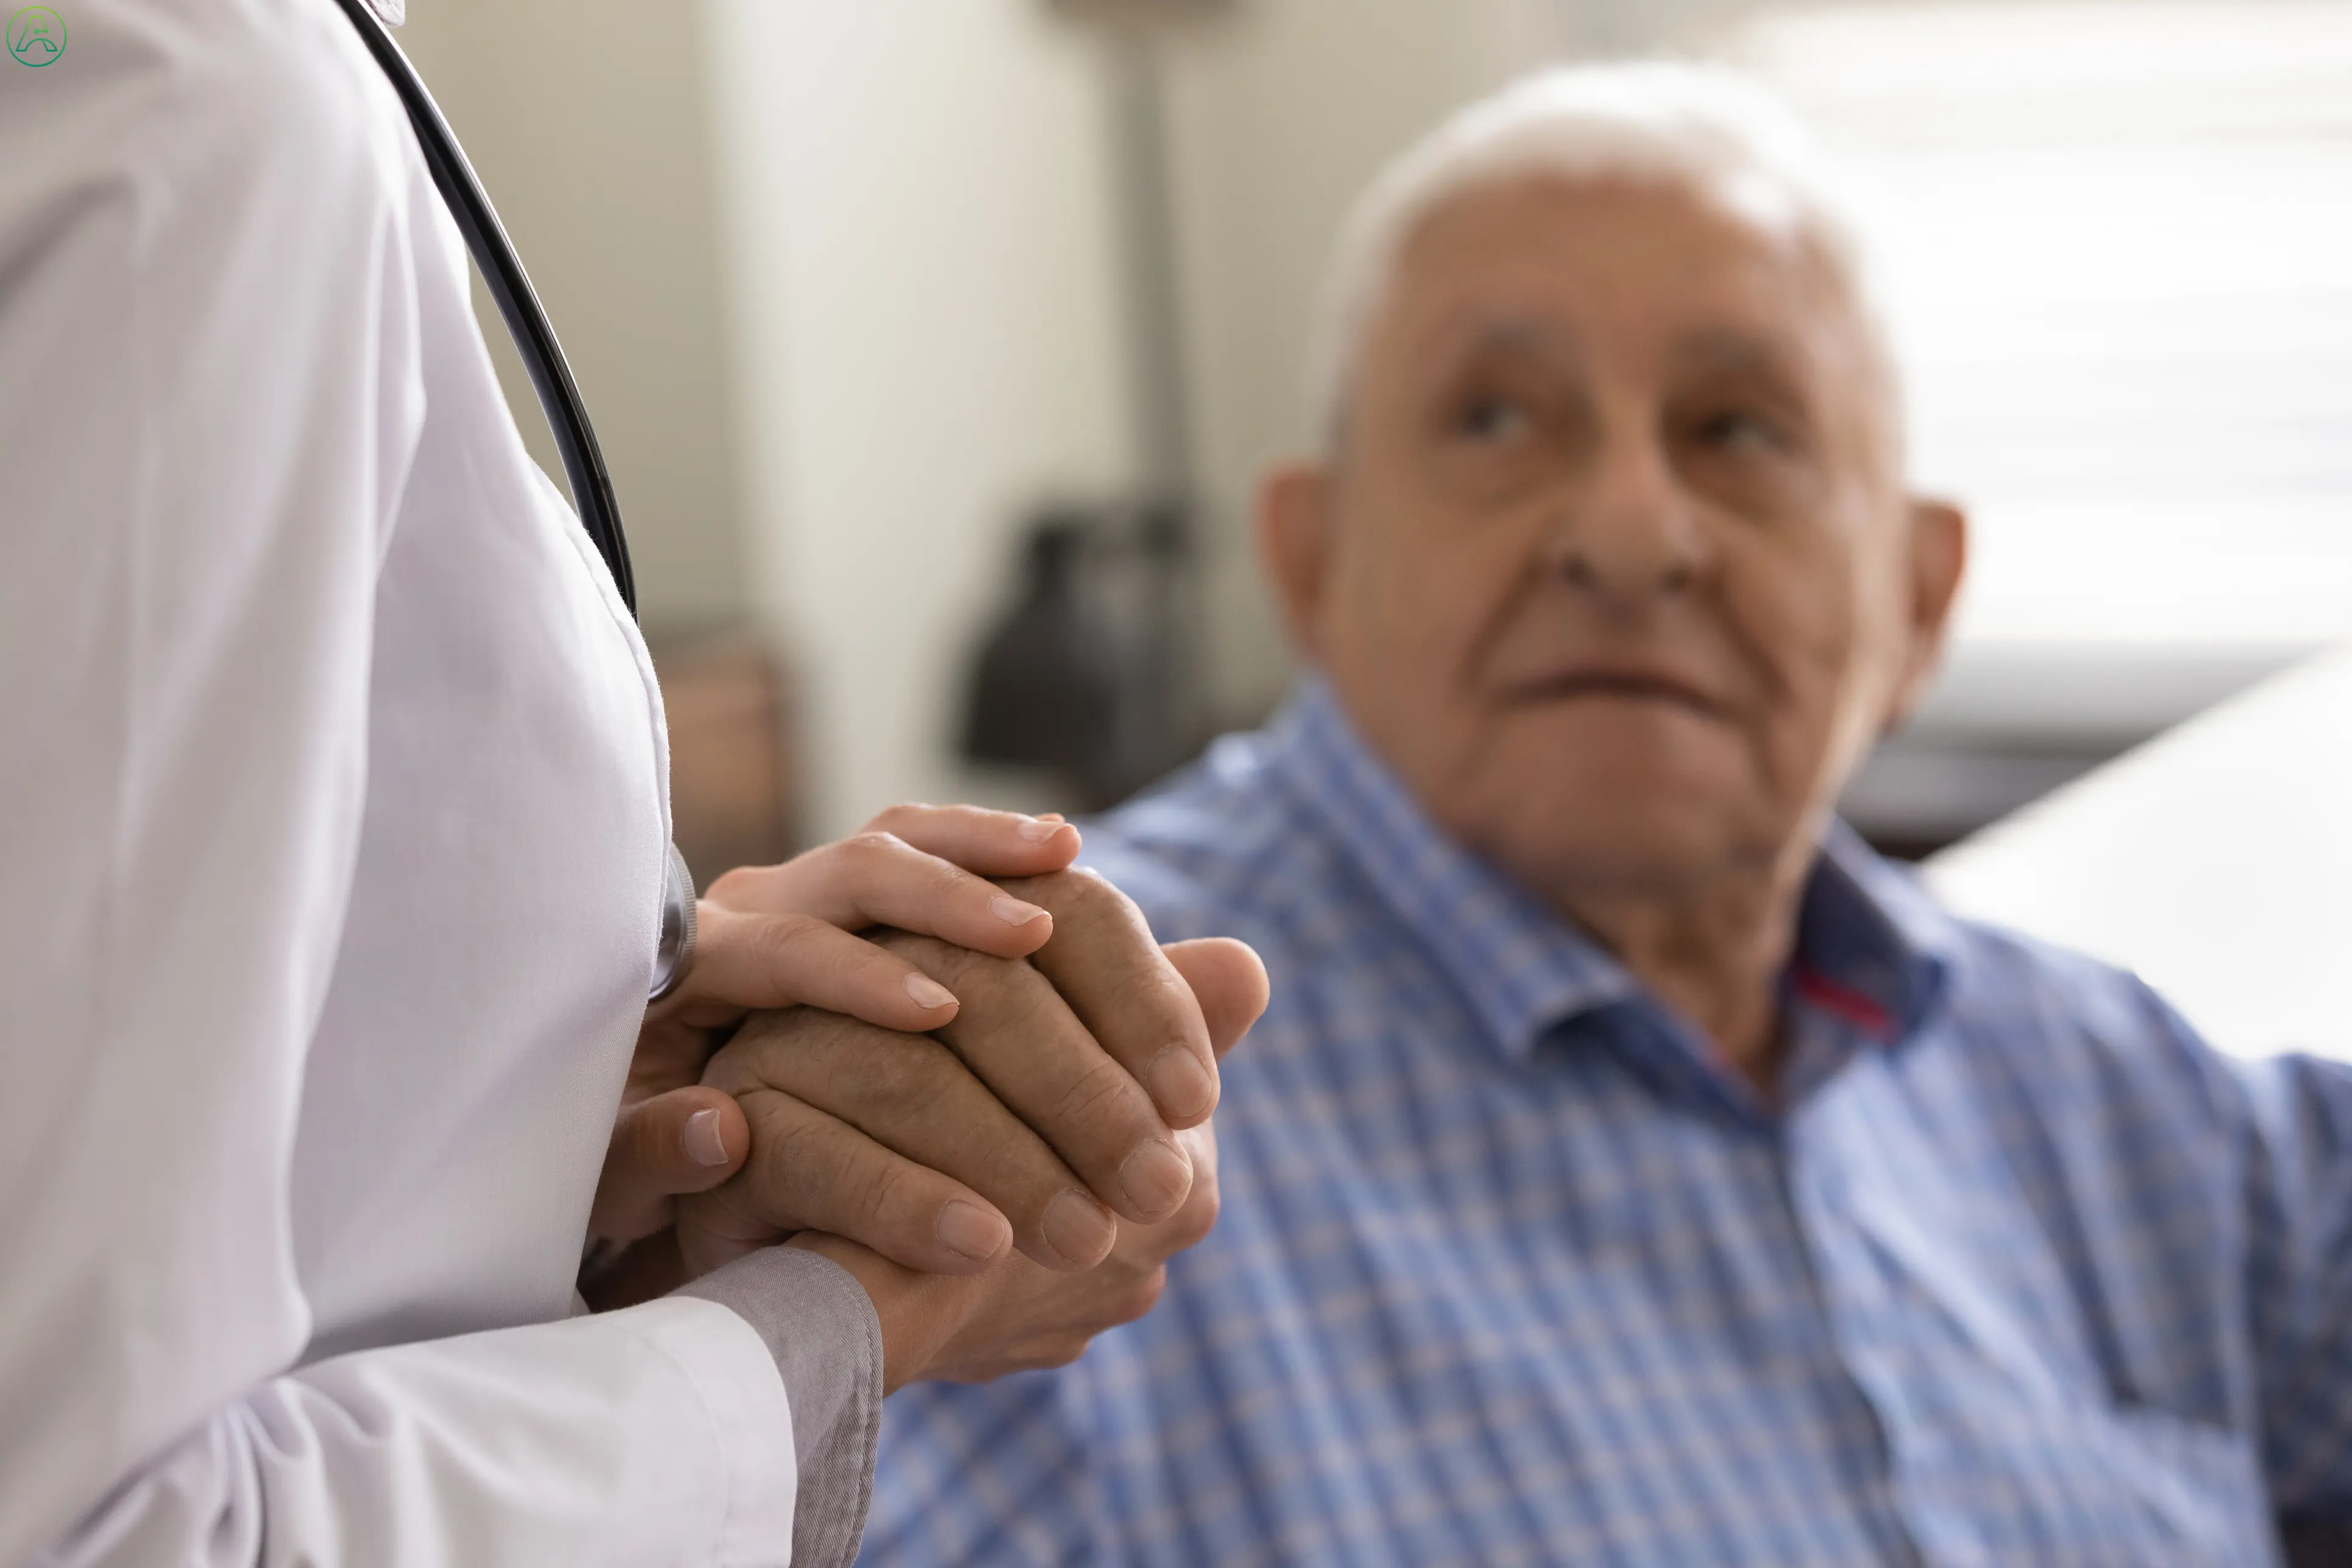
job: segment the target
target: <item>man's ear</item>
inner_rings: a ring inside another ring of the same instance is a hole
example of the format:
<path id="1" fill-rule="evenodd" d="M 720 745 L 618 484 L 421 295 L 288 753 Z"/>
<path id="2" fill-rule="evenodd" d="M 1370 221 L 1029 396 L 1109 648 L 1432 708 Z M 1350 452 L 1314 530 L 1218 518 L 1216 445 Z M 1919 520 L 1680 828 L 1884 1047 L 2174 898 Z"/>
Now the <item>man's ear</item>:
<path id="1" fill-rule="evenodd" d="M 1262 559 L 1275 592 L 1293 648 L 1304 659 L 1318 658 L 1322 603 L 1331 563 L 1333 484 L 1329 469 L 1316 461 L 1294 460 L 1276 465 L 1261 479 L 1257 498 L 1257 534 Z"/>
<path id="2" fill-rule="evenodd" d="M 1925 695 L 1939 664 L 1968 556 L 1968 520 L 1963 509 L 1947 500 L 1914 498 L 1906 503 L 1910 533 L 1910 599 L 1905 662 L 1890 707 L 1885 728 L 1891 731 L 1906 722 Z"/>

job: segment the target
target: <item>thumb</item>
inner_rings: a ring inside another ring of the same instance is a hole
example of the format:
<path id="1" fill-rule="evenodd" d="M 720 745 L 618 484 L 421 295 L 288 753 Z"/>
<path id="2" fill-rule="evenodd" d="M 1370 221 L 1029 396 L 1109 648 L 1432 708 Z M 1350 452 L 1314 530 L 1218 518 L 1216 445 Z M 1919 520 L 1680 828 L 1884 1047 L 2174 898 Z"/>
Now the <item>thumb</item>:
<path id="1" fill-rule="evenodd" d="M 735 1173 L 749 1154 L 750 1132 L 740 1106 L 723 1090 L 698 1084 L 654 1096 L 625 1108 L 617 1118 L 590 1220 L 593 1235 L 628 1242 L 663 1228 L 670 1223 L 672 1198 L 716 1187 Z"/>
<path id="2" fill-rule="evenodd" d="M 1267 1005 L 1271 990 L 1265 965 L 1252 948 L 1230 938 L 1210 938 L 1163 944 L 1163 952 L 1192 989 L 1202 1008 L 1213 1052 L 1221 1060 L 1255 1022 Z"/>

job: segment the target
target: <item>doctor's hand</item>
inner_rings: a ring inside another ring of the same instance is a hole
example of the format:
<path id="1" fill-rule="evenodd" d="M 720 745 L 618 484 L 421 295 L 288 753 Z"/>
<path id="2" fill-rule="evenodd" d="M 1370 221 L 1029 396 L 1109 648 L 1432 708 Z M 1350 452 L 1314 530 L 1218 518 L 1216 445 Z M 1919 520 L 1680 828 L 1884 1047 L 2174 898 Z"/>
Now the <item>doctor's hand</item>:
<path id="1" fill-rule="evenodd" d="M 1010 896 L 983 878 L 1046 874 L 1068 866 L 1079 849 L 1079 833 L 1056 816 L 1034 817 L 961 806 L 903 805 L 883 813 L 856 836 L 805 853 L 782 866 L 734 870 L 717 879 L 698 904 L 695 963 L 678 990 L 647 1010 L 591 1215 L 590 1234 L 609 1250 L 657 1235 L 669 1227 L 674 1199 L 725 1182 L 741 1165 L 751 1139 L 735 1098 L 699 1082 L 712 1050 L 749 1012 L 803 1005 L 829 1010 L 885 1028 L 920 1032 L 953 1019 L 957 998 L 910 961 L 854 933 L 884 925 L 1001 960 L 1016 960 L 1042 946 L 1055 929 L 1049 911 Z M 628 1293 L 657 1291 L 675 1282 L 656 1274 Z"/>
<path id="2" fill-rule="evenodd" d="M 1106 1259 L 1123 1227 L 1160 1227 L 1185 1208 L 1196 1174 L 1182 1129 L 1204 1124 L 1217 1100 L 1216 1063 L 1255 1019 L 1267 999 L 1265 969 L 1246 945 L 1222 939 L 1158 946 L 1135 906 L 1099 877 L 1070 871 L 1010 885 L 1017 894 L 1054 910 L 1055 937 L 1026 960 L 1000 960 L 902 932 L 875 938 L 952 988 L 964 1003 L 955 1019 L 924 1036 L 803 1009 L 753 1019 L 711 1062 L 705 1082 L 737 1096 L 751 1125 L 751 1155 L 735 1178 L 678 1205 L 677 1236 L 688 1272 L 698 1275 L 799 1230 L 830 1233 L 869 1247 L 900 1266 L 933 1274 L 971 1275 L 992 1268 L 1013 1247 L 1050 1271 L 1086 1271 Z"/>

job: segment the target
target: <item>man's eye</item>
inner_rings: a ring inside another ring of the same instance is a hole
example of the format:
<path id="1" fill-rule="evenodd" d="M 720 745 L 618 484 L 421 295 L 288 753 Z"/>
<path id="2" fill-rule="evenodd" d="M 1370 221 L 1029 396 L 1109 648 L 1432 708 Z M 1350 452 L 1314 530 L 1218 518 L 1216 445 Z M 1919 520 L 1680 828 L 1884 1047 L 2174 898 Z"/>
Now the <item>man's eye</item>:
<path id="1" fill-rule="evenodd" d="M 1463 406 L 1457 417 L 1457 430 L 1464 436 L 1484 442 L 1497 442 L 1515 438 L 1526 433 L 1532 424 L 1526 406 L 1512 399 L 1497 397 L 1481 397 L 1470 401 Z"/>
<path id="2" fill-rule="evenodd" d="M 1703 421 L 1697 432 L 1702 442 L 1710 448 L 1740 454 L 1775 453 L 1787 449 L 1788 441 L 1777 424 L 1753 412 L 1735 410 L 1717 414 Z"/>

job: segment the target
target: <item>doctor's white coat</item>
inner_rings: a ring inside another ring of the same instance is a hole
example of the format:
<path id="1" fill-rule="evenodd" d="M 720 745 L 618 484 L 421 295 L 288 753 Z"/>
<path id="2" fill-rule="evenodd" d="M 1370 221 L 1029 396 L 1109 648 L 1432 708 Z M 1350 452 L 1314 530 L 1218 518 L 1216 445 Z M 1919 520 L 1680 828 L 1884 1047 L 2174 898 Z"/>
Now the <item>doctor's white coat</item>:
<path id="1" fill-rule="evenodd" d="M 330 0 L 54 0 L 68 33 L 52 64 L 0 63 L 0 1563 L 689 1564 L 782 1561 L 791 1537 L 794 1456 L 783 1386 L 757 1333 L 718 1304 L 674 1300 L 592 1319 L 569 1316 L 585 1216 L 652 965 L 667 821 L 663 721 L 646 653 L 603 568 L 507 416 L 467 302 L 466 260 L 390 89 Z"/>

